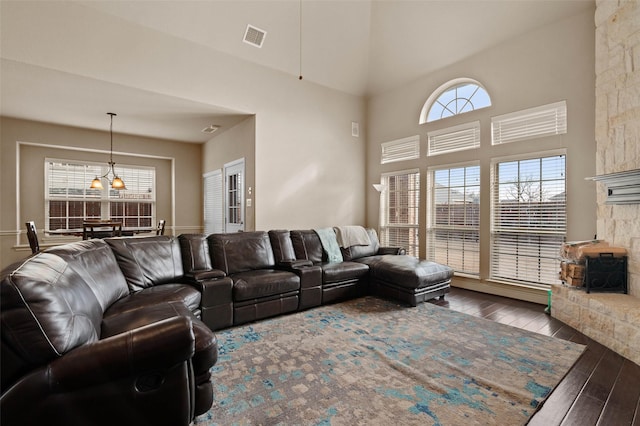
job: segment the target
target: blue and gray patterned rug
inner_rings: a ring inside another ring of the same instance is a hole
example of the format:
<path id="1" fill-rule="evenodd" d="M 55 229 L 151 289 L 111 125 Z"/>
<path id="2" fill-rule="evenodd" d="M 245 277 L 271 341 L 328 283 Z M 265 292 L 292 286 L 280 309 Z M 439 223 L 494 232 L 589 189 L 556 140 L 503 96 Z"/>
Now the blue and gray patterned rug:
<path id="1" fill-rule="evenodd" d="M 427 303 L 411 308 L 373 297 L 366 297 L 234 328 L 217 333 L 221 356 L 212 370 L 215 398 L 212 409 L 196 419 L 195 425 L 502 425 L 520 425 L 526 422 L 584 351 L 584 346 L 478 318 Z"/>

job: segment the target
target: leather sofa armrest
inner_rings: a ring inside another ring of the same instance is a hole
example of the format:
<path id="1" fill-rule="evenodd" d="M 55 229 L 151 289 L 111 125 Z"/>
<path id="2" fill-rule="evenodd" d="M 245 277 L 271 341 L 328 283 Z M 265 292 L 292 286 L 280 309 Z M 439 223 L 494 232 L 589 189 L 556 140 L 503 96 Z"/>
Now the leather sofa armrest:
<path id="1" fill-rule="evenodd" d="M 0 400 L 0 423 L 5 424 L 28 424 L 71 425 L 91 423 L 96 426 L 107 426 L 132 423 L 132 406 L 137 419 L 142 419 L 151 424 L 188 425 L 194 419 L 195 409 L 193 378 L 189 378 L 195 346 L 191 319 L 184 317 L 172 317 L 155 323 L 78 347 L 25 376 L 5 392 Z"/>
<path id="2" fill-rule="evenodd" d="M 380 247 L 377 254 L 382 255 L 390 254 L 393 255 L 406 255 L 406 249 L 402 247 Z"/>
<path id="3" fill-rule="evenodd" d="M 210 270 L 196 270 L 185 274 L 185 277 L 190 280 L 200 281 L 204 280 L 222 278 L 226 276 L 225 272 L 217 269 L 212 269 Z"/>
<path id="4" fill-rule="evenodd" d="M 278 268 L 286 270 L 294 273 L 300 277 L 300 284 L 302 289 L 308 288 L 319 287 L 322 285 L 322 268 L 319 266 L 314 266 L 312 262 L 307 260 L 294 260 L 292 261 L 286 261 L 278 264 Z"/>
<path id="5" fill-rule="evenodd" d="M 226 277 L 200 280 L 197 283 L 202 294 L 201 299 L 201 307 L 207 307 L 229 303 L 233 302 L 232 296 L 233 282 L 230 277 Z"/>
<path id="6" fill-rule="evenodd" d="M 49 365 L 49 383 L 53 389 L 58 388 L 65 391 L 93 386 L 97 383 L 104 383 L 145 372 L 164 369 L 188 360 L 193 356 L 195 349 L 195 341 L 191 319 L 184 317 L 174 317 L 141 327 L 82 346 L 69 352 Z"/>
<path id="7" fill-rule="evenodd" d="M 233 324 L 233 282 L 231 277 L 225 277 L 214 279 L 208 279 L 196 282 L 196 284 L 201 292 L 201 320 L 212 330 L 217 330 L 229 327 Z"/>

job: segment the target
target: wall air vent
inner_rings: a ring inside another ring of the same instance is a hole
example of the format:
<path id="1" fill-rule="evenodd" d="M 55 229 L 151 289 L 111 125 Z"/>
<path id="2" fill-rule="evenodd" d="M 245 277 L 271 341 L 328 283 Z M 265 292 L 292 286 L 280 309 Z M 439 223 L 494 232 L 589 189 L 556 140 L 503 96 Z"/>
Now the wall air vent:
<path id="1" fill-rule="evenodd" d="M 217 125 L 210 125 L 201 130 L 202 133 L 209 133 L 207 134 L 213 133 L 216 131 L 221 127 Z"/>
<path id="2" fill-rule="evenodd" d="M 255 47 L 261 48 L 267 33 L 265 31 L 251 25 L 247 25 L 247 26 L 243 40 L 246 43 L 251 45 Z"/>

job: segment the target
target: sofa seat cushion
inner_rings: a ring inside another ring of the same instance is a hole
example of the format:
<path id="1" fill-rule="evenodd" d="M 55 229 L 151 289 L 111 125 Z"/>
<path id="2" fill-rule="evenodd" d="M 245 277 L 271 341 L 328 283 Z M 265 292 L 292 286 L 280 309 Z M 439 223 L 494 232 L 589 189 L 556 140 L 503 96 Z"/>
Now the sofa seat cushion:
<path id="1" fill-rule="evenodd" d="M 295 274 L 290 272 L 271 269 L 266 269 L 262 270 L 256 270 L 237 273 L 231 276 L 234 283 L 233 290 L 233 300 L 237 302 L 255 299 L 277 295 L 299 290 L 300 286 L 300 278 Z"/>
<path id="2" fill-rule="evenodd" d="M 169 302 L 181 302 L 192 312 L 198 312 L 200 307 L 201 297 L 200 291 L 191 285 L 174 283 L 175 284 L 165 284 L 153 287 L 149 287 L 136 292 L 122 298 L 114 303 L 105 311 L 104 316 L 107 317 L 120 314 L 124 312 L 135 310 Z"/>
<path id="3" fill-rule="evenodd" d="M 346 262 L 324 263 L 320 265 L 323 272 L 323 284 L 328 284 L 347 281 L 360 279 L 369 272 L 369 267 L 365 264 L 356 262 L 344 261 Z"/>
<path id="4" fill-rule="evenodd" d="M 385 258 L 385 257 L 390 255 L 372 255 L 374 256 L 369 256 L 363 257 L 353 260 L 355 262 L 364 264 L 370 267 L 371 269 L 371 266 Z"/>
<path id="5" fill-rule="evenodd" d="M 102 338 L 113 336 L 166 319 L 178 316 L 186 317 L 191 319 L 195 340 L 195 349 L 193 360 L 194 374 L 199 375 L 206 373 L 210 367 L 216 363 L 218 354 L 217 341 L 215 334 L 201 321 L 193 315 L 191 311 L 181 302 L 168 302 L 170 303 L 151 304 L 135 310 L 131 310 L 104 318 L 102 324 Z M 157 337 L 161 339 L 162 335 Z"/>
<path id="6" fill-rule="evenodd" d="M 449 281 L 453 275 L 453 269 L 445 265 L 430 261 L 424 260 L 420 260 L 412 256 L 402 255 L 386 255 L 370 265 L 372 276 L 379 280 L 388 282 L 405 288 L 414 289 L 422 288 L 440 284 Z"/>

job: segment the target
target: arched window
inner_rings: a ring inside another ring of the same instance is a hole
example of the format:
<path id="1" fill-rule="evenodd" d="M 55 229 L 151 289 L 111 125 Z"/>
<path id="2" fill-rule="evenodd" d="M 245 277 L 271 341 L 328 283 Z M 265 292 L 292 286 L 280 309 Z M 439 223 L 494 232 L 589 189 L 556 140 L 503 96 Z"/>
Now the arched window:
<path id="1" fill-rule="evenodd" d="M 419 124 L 430 122 L 471 111 L 491 106 L 491 100 L 488 93 L 479 82 L 468 78 L 458 78 L 450 81 L 441 86 L 430 95 L 423 107 L 420 116 Z"/>

